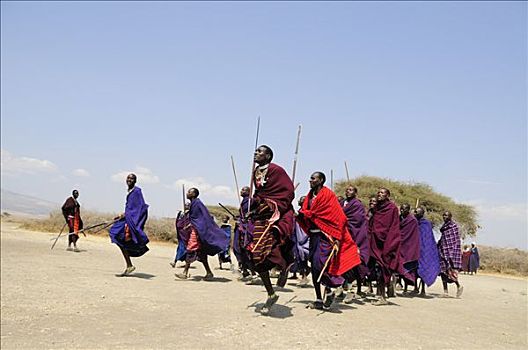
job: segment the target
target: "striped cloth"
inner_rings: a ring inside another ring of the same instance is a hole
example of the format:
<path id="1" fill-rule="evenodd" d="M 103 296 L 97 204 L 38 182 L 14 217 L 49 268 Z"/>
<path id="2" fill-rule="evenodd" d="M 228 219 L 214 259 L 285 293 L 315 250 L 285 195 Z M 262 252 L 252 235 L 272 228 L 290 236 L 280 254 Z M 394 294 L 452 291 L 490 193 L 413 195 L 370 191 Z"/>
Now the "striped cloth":
<path id="1" fill-rule="evenodd" d="M 252 259 L 254 264 L 257 265 L 265 261 L 272 251 L 277 242 L 276 238 L 271 231 L 274 224 L 279 218 L 280 216 L 276 203 L 271 200 L 267 200 L 260 203 L 253 220 L 253 238 L 247 249 L 252 252 Z"/>
<path id="2" fill-rule="evenodd" d="M 460 270 L 462 266 L 461 249 L 461 241 L 457 224 L 453 221 L 449 221 L 440 228 L 441 237 L 438 243 L 438 247 L 440 259 L 441 272 L 446 274 L 450 268 Z"/>

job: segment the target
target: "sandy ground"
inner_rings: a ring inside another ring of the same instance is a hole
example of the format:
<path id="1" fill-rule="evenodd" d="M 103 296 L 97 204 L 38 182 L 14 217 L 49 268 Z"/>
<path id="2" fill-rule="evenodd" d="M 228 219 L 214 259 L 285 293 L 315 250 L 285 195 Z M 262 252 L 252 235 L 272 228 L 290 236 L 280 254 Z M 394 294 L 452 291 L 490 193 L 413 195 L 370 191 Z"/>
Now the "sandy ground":
<path id="1" fill-rule="evenodd" d="M 14 223 L 1 223 L 1 349 L 23 348 L 101 348 L 124 349 L 136 348 L 221 349 L 296 349 L 333 348 L 388 349 L 527 349 L 527 280 L 491 276 L 461 276 L 465 290 L 462 299 L 438 298 L 442 289 L 440 281 L 429 289 L 429 299 L 398 297 L 392 300 L 392 305 L 376 307 L 365 301 L 351 305 L 335 304 L 329 313 L 304 308 L 314 298 L 313 289 L 296 288 L 296 281 L 289 281 L 271 315 L 266 317 L 255 311 L 267 297 L 262 286 L 247 286 L 236 280 L 236 276 L 229 271 L 214 270 L 217 280 L 210 282 L 201 281 L 204 271 L 198 262 L 192 271 L 193 279 L 186 281 L 174 280 L 174 270 L 168 264 L 174 254 L 174 246 L 167 244 L 150 244 L 151 251 L 134 261 L 137 271 L 132 277 L 115 277 L 123 270 L 124 262 L 117 247 L 111 244 L 108 238 L 89 236 L 80 240 L 81 253 L 66 252 L 66 239 L 61 239 L 54 250 L 50 250 L 52 234 L 19 230 Z M 217 268 L 217 257 L 210 259 L 212 266 Z"/>

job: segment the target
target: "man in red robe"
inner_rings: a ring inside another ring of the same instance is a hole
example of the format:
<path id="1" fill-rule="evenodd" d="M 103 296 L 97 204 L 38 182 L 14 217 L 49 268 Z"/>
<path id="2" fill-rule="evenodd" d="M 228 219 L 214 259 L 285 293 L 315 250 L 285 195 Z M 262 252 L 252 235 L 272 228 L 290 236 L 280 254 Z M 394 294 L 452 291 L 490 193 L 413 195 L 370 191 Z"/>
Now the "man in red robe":
<path id="1" fill-rule="evenodd" d="M 297 218 L 302 229 L 310 235 L 310 259 L 312 271 L 312 277 L 316 295 L 316 301 L 308 306 L 315 309 L 330 308 L 335 296 L 331 288 L 340 287 L 344 281 L 342 274 L 351 273 L 353 268 L 361 263 L 359 251 L 348 230 L 348 220 L 342 209 L 336 196 L 330 189 L 324 186 L 326 178 L 323 172 L 314 172 L 310 178 L 310 185 L 311 189 L 305 199 Z M 326 298 L 323 303 L 321 289 L 321 283 L 325 286 Z"/>
<path id="2" fill-rule="evenodd" d="M 376 206 L 370 219 L 369 224 L 370 248 L 370 267 L 376 273 L 379 299 L 373 305 L 387 305 L 385 290 L 385 286 L 389 284 L 391 280 L 392 274 L 399 270 L 399 258 L 401 241 L 400 224 L 400 219 L 397 206 L 390 200 L 390 191 L 385 188 L 379 188 L 377 195 Z"/>
<path id="3" fill-rule="evenodd" d="M 76 190 L 72 190 L 72 196 L 67 198 L 65 202 L 62 207 L 62 212 L 67 224 L 69 229 L 68 242 L 68 246 L 67 250 L 70 251 L 72 250 L 71 245 L 75 246 L 72 251 L 79 252 L 76 244 L 79 237 L 77 232 L 83 228 L 83 224 L 82 220 L 80 216 L 80 205 L 77 199 L 80 193 Z"/>

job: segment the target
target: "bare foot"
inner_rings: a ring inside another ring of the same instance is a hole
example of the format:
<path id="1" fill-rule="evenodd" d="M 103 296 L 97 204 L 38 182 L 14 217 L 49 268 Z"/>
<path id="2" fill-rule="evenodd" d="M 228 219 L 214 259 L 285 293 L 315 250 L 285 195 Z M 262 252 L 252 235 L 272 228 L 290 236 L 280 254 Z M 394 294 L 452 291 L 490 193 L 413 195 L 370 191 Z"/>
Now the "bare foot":
<path id="1" fill-rule="evenodd" d="M 376 306 L 380 306 L 389 305 L 389 304 L 386 299 L 382 298 L 381 298 L 377 300 L 372 303 L 372 305 Z"/>
<path id="2" fill-rule="evenodd" d="M 129 266 L 131 267 L 127 267 L 124 272 L 120 275 L 122 277 L 130 275 L 135 269 L 135 267 L 133 266 Z"/>
<path id="3" fill-rule="evenodd" d="M 262 307 L 261 312 L 262 315 L 269 315 L 269 314 L 271 311 L 272 306 L 276 303 L 279 297 L 277 294 L 272 294 L 274 295 L 269 296 L 264 306 Z"/>
<path id="4" fill-rule="evenodd" d="M 185 280 L 188 279 L 189 275 L 184 273 L 175 273 L 175 277 L 177 277 L 177 278 Z"/>
<path id="5" fill-rule="evenodd" d="M 461 286 L 458 288 L 457 289 L 456 297 L 459 298 L 460 298 L 463 292 L 463 288 L 464 290 L 463 286 Z"/>

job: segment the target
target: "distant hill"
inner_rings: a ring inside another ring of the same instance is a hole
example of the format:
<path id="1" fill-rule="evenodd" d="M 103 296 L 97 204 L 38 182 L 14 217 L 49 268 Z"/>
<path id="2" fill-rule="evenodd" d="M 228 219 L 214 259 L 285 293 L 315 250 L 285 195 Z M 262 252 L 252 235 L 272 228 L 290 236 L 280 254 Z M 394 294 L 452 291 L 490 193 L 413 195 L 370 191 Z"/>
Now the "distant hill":
<path id="1" fill-rule="evenodd" d="M 11 214 L 23 214 L 39 216 L 47 216 L 51 212 L 60 208 L 60 204 L 54 203 L 49 201 L 26 195 L 21 194 L 7 190 L 1 189 L 1 212 L 7 212 Z"/>

